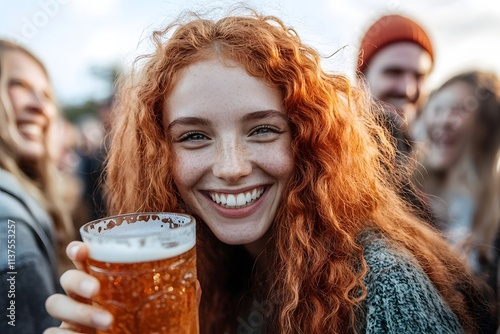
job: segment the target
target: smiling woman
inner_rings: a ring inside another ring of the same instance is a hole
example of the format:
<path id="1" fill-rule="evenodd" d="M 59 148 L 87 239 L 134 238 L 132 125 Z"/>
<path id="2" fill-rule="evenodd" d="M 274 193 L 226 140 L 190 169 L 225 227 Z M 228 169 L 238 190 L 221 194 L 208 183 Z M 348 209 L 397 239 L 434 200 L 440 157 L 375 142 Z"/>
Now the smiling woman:
<path id="1" fill-rule="evenodd" d="M 3 62 L 6 69 L 7 81 L 7 91 L 15 116 L 18 131 L 13 131 L 12 134 L 17 142 L 17 148 L 22 159 L 27 162 L 35 162 L 46 154 L 44 143 L 45 134 L 56 114 L 56 107 L 47 80 L 46 75 L 41 67 L 27 54 L 11 52 L 4 55 Z M 32 112 L 36 109 L 44 110 L 42 112 Z"/>
<path id="2" fill-rule="evenodd" d="M 25 49 L 12 43 L 0 39 L 0 247 L 1 291 L 6 294 L 7 275 L 14 276 L 16 291 L 12 294 L 2 296 L 0 306 L 3 311 L 14 304 L 19 319 L 14 328 L 20 332 L 39 332 L 48 326 L 58 323 L 44 311 L 44 302 L 48 295 L 58 291 L 57 274 L 57 251 L 61 238 L 69 234 L 71 229 L 68 217 L 61 204 L 62 197 L 58 196 L 56 166 L 49 149 L 50 135 L 58 114 L 47 72 L 39 60 Z M 0 332 L 10 332 L 11 323 L 7 323 L 8 318 L 2 316 L 0 322 Z M 13 230 L 6 231 L 10 226 L 15 226 Z M 7 258 L 7 245 L 10 246 Z"/>
<path id="3" fill-rule="evenodd" d="M 198 275 L 203 292 L 199 307 L 201 333 L 475 333 L 477 311 L 486 313 L 480 294 L 465 266 L 437 234 L 416 217 L 397 194 L 395 154 L 392 142 L 375 118 L 374 107 L 366 92 L 351 85 L 348 78 L 323 71 L 317 51 L 301 42 L 295 31 L 286 27 L 279 18 L 260 15 L 250 10 L 214 21 L 189 14 L 153 35 L 156 49 L 121 87 L 113 126 L 106 181 L 111 213 L 147 211 L 186 211 L 197 218 L 197 261 Z M 109 313 L 66 296 L 54 295 L 46 301 L 49 313 L 65 322 L 60 328 L 52 328 L 45 333 L 66 333 L 68 328 L 75 330 L 107 329 L 113 320 Z M 100 291 L 97 281 L 83 271 L 73 270 L 62 275 L 61 281 L 69 296 L 90 297 Z M 67 252 L 80 268 L 86 257 L 86 247 L 74 242 Z"/>
<path id="4" fill-rule="evenodd" d="M 471 71 L 458 74 L 449 79 L 433 92 L 426 104 L 419 120 L 425 131 L 420 145 L 418 158 L 422 169 L 418 174 L 418 183 L 427 195 L 437 226 L 457 252 L 464 257 L 477 277 L 484 278 L 490 288 L 491 299 L 495 301 L 498 312 L 500 315 L 500 300 L 498 274 L 500 255 L 498 249 L 500 226 L 500 174 L 497 168 L 500 158 L 500 80 L 494 73 L 481 71 Z"/>

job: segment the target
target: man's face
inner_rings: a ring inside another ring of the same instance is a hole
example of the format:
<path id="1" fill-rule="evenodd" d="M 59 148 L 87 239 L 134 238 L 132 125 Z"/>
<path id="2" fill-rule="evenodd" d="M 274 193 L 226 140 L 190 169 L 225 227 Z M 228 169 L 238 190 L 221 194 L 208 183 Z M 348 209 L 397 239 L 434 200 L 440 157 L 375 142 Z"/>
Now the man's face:
<path id="1" fill-rule="evenodd" d="M 378 99 L 394 106 L 407 124 L 411 124 L 416 116 L 416 108 L 425 80 L 428 76 L 432 68 L 432 62 L 430 54 L 419 45 L 411 42 L 399 42 L 387 46 L 375 54 L 369 63 L 365 74 L 367 82 L 373 96 Z"/>

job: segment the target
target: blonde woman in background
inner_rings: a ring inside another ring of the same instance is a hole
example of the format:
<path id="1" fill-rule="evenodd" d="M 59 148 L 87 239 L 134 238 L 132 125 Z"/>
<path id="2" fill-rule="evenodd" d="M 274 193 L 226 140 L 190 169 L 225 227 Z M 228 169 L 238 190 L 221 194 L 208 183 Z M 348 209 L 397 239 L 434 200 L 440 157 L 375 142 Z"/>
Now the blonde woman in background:
<path id="1" fill-rule="evenodd" d="M 60 290 L 58 282 L 58 266 L 59 250 L 66 246 L 64 242 L 72 233 L 72 226 L 68 215 L 63 208 L 62 193 L 57 187 L 61 185 L 53 152 L 51 133 L 59 116 L 48 74 L 42 63 L 31 53 L 23 47 L 4 40 L 0 40 L 0 259 L 1 276 L 0 283 L 1 290 L 0 307 L 8 315 L 0 317 L 0 333 L 39 333 L 45 328 L 59 323 L 46 313 L 44 306 L 46 297 Z"/>
<path id="2" fill-rule="evenodd" d="M 423 130 L 422 144 L 418 151 L 418 159 L 421 167 L 417 179 L 423 190 L 428 196 L 428 201 L 437 225 L 449 242 L 467 261 L 474 273 L 486 281 L 490 289 L 491 298 L 498 300 L 497 276 L 499 253 L 497 248 L 500 219 L 500 177 L 498 167 L 500 143 L 500 80 L 494 73 L 471 71 L 459 74 L 449 79 L 431 95 L 423 110 L 418 124 Z"/>

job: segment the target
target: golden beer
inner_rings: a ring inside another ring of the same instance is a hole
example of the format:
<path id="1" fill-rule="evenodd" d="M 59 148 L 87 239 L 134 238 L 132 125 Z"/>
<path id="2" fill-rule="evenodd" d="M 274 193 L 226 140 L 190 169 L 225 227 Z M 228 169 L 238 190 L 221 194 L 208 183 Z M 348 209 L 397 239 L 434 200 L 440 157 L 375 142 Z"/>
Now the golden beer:
<path id="1" fill-rule="evenodd" d="M 109 217 L 83 225 L 81 229 L 82 238 L 89 248 L 89 257 L 87 261 L 87 271 L 100 281 L 101 288 L 99 293 L 92 301 L 111 312 L 115 319 L 109 333 L 133 333 L 198 334 L 198 307 L 196 297 L 196 271 L 195 226 L 194 218 L 187 215 L 168 213 L 141 213 Z"/>

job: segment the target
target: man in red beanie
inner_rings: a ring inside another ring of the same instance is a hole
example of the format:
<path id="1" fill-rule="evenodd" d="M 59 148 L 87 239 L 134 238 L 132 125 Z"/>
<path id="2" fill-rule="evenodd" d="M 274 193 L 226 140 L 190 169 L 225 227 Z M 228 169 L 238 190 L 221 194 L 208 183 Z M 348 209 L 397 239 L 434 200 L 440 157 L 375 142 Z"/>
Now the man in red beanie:
<path id="1" fill-rule="evenodd" d="M 360 74 L 359 78 L 366 81 L 373 97 L 386 104 L 386 112 L 383 116 L 384 126 L 386 126 L 396 141 L 400 159 L 405 160 L 412 150 L 410 131 L 412 123 L 416 117 L 418 106 L 422 97 L 421 91 L 425 82 L 433 67 L 434 54 L 431 42 L 428 36 L 421 26 L 412 20 L 400 15 L 388 15 L 382 17 L 369 27 L 361 42 L 357 69 Z M 400 195 L 414 207 L 423 219 L 433 222 L 433 218 L 430 210 L 423 197 L 411 182 L 402 182 Z"/>
<path id="2" fill-rule="evenodd" d="M 400 15 L 388 15 L 382 17 L 369 27 L 362 40 L 359 52 L 358 71 L 362 73 L 373 96 L 379 100 L 393 106 L 400 117 L 389 115 L 390 120 L 395 122 L 397 129 L 392 129 L 398 139 L 398 146 L 400 150 L 408 152 L 411 150 L 409 127 L 416 117 L 418 104 L 420 102 L 422 88 L 433 67 L 434 55 L 432 44 L 428 36 L 422 27 L 414 21 Z"/>

